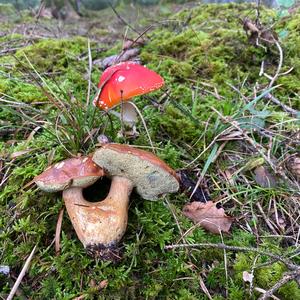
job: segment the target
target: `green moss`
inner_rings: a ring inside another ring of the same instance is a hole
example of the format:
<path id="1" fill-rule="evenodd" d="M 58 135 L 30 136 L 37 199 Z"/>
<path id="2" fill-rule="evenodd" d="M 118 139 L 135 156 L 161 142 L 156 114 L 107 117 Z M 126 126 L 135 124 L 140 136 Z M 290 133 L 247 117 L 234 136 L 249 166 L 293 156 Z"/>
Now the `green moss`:
<path id="1" fill-rule="evenodd" d="M 61 39 L 59 40 L 52 40 L 50 39 L 41 41 L 32 45 L 17 51 L 16 56 L 20 61 L 22 63 L 28 65 L 27 58 L 33 66 L 40 72 L 53 72 L 66 70 L 71 63 L 78 62 L 78 56 L 84 52 L 87 48 L 87 41 L 83 38 L 78 37 L 68 40 Z M 20 67 L 22 65 L 18 64 L 16 67 Z"/>
<path id="2" fill-rule="evenodd" d="M 6 4 L 0 3 L 0 15 L 3 16 L 7 16 L 16 14 L 16 11 L 13 5 L 11 4 Z"/>

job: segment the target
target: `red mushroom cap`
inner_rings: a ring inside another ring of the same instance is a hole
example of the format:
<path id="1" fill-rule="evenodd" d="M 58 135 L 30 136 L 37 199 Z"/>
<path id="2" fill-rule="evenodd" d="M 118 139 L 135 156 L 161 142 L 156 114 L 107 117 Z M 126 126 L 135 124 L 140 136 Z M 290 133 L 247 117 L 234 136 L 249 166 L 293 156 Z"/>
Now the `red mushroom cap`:
<path id="1" fill-rule="evenodd" d="M 121 100 L 127 100 L 135 96 L 145 94 L 160 88 L 164 85 L 164 81 L 162 77 L 153 71 L 139 64 L 129 61 L 123 62 L 108 68 L 102 74 L 98 87 L 102 89 L 98 98 L 94 100 L 94 105 L 106 110 L 113 107 L 121 102 Z"/>
<path id="2" fill-rule="evenodd" d="M 70 158 L 50 166 L 42 173 L 34 178 L 34 180 L 38 187 L 44 191 L 49 192 L 55 192 L 63 190 L 70 187 L 86 187 L 92 184 L 101 177 L 104 176 L 104 171 L 92 161 L 91 157 L 86 157 L 82 157 L 74 158 Z"/>

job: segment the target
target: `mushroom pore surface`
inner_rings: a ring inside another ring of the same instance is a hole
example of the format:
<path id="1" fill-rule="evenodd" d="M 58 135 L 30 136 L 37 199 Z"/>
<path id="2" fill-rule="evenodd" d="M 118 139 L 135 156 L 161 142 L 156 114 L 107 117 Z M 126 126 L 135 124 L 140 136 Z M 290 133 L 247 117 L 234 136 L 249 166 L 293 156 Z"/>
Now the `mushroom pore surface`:
<path id="1" fill-rule="evenodd" d="M 157 163 L 141 158 L 137 155 L 133 154 L 129 151 L 121 153 L 113 149 L 103 147 L 95 152 L 93 158 L 94 162 L 106 170 L 109 176 L 120 176 L 125 177 L 131 180 L 138 193 L 140 194 L 142 198 L 149 200 L 156 200 L 161 194 L 176 192 L 179 188 L 179 182 L 166 168 L 162 166 L 163 162 L 157 158 Z"/>

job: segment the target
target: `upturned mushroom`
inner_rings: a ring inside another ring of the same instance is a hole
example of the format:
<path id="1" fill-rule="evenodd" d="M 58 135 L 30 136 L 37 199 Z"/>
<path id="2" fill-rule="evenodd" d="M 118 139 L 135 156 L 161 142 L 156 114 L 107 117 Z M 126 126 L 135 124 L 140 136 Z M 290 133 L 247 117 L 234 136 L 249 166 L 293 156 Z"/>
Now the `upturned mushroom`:
<path id="1" fill-rule="evenodd" d="M 111 258 L 118 254 L 117 244 L 125 233 L 127 227 L 129 198 L 133 188 L 136 188 L 137 193 L 144 199 L 153 200 L 157 200 L 161 195 L 178 191 L 179 187 L 179 183 L 176 173 L 168 165 L 153 154 L 127 145 L 115 144 L 107 144 L 95 152 L 93 159 L 95 163 L 104 169 L 106 174 L 111 178 L 111 185 L 109 193 L 105 200 L 102 201 L 102 209 L 106 212 L 102 214 L 101 223 L 101 237 L 98 236 L 97 242 L 89 247 L 105 258 Z M 80 202 L 84 201 L 80 193 L 72 194 L 71 190 L 63 195 L 65 199 L 75 199 Z"/>
<path id="2" fill-rule="evenodd" d="M 98 238 L 101 233 L 101 219 L 106 213 L 106 206 L 102 209 L 102 202 L 96 203 L 90 202 L 85 200 L 82 195 L 83 189 L 91 185 L 104 175 L 104 171 L 92 161 L 91 157 L 80 157 L 64 160 L 49 167 L 42 173 L 35 177 L 34 181 L 40 189 L 46 192 L 54 192 L 63 191 L 63 197 L 68 214 L 79 239 L 83 244 L 86 249 L 90 245 L 97 244 L 103 240 Z"/>
<path id="3" fill-rule="evenodd" d="M 118 114 L 125 123 L 133 127 L 136 122 L 137 118 L 135 109 L 132 104 L 124 101 L 128 101 L 134 97 L 148 93 L 161 88 L 164 84 L 163 78 L 155 72 L 137 63 L 130 61 L 122 62 L 108 68 L 103 72 L 98 85 L 99 89 L 99 92 L 93 101 L 94 105 L 106 111 L 122 103 L 122 112 L 121 116 Z"/>

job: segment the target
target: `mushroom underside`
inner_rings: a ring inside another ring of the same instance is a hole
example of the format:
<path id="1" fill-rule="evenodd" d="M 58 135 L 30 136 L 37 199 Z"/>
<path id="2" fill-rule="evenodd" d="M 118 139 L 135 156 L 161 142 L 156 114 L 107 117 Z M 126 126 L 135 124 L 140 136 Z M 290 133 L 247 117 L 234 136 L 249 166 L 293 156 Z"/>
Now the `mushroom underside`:
<path id="1" fill-rule="evenodd" d="M 106 170 L 110 176 L 120 176 L 125 177 L 131 180 L 137 191 L 141 196 L 143 198 L 149 200 L 156 200 L 161 194 L 176 192 L 179 188 L 178 180 L 170 173 L 159 166 L 147 160 L 142 159 L 137 156 L 133 155 L 128 150 L 128 153 L 120 153 L 111 149 L 106 149 L 102 148 L 95 152 L 93 158 L 94 162 Z"/>

